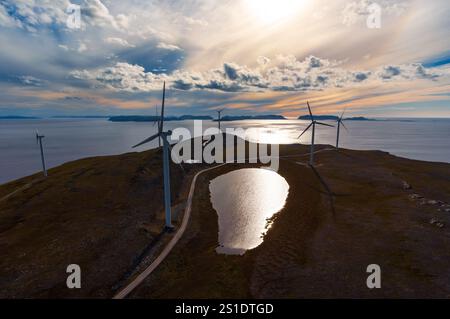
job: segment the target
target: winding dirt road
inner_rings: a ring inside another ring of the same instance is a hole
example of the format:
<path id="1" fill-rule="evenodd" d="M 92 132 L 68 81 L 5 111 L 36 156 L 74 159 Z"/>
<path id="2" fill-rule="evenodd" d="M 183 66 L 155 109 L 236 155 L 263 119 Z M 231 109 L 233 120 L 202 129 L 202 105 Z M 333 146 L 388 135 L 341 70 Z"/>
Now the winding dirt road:
<path id="1" fill-rule="evenodd" d="M 191 212 L 192 204 L 197 178 L 202 174 L 208 171 L 218 168 L 229 163 L 225 163 L 216 166 L 205 169 L 197 173 L 192 180 L 188 197 L 184 215 L 181 225 L 175 235 L 155 260 L 140 274 L 131 282 L 112 298 L 114 299 L 124 299 L 152 273 L 161 263 L 168 255 L 183 235 L 187 227 L 189 220 Z"/>

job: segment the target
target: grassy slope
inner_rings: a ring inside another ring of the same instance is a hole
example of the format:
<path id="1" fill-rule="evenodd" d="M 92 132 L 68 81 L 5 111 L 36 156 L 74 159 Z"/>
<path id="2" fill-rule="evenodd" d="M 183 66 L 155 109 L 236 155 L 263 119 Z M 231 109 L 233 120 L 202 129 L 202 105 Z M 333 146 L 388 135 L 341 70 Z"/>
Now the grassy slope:
<path id="1" fill-rule="evenodd" d="M 193 218 L 187 234 L 162 266 L 134 293 L 132 297 L 172 298 L 185 297 L 209 298 L 214 297 L 228 298 L 241 297 L 271 298 L 344 297 L 450 297 L 449 269 L 450 261 L 450 234 L 448 226 L 441 229 L 428 222 L 435 216 L 450 226 L 450 213 L 438 211 L 439 205 L 423 205 L 409 199 L 409 194 L 418 193 L 429 198 L 450 203 L 450 164 L 427 163 L 397 158 L 381 152 L 343 151 L 327 151 L 317 155 L 317 168 L 316 173 L 306 166 L 297 163 L 307 161 L 307 156 L 282 159 L 279 173 L 286 178 L 291 188 L 286 206 L 278 215 L 263 244 L 241 257 L 218 255 L 214 252 L 217 242 L 217 216 L 209 201 L 208 181 L 226 171 L 243 167 L 226 167 L 202 177 L 194 205 Z M 382 290 L 369 290 L 366 286 L 367 266 L 374 263 L 382 267 Z M 282 154 L 296 154 L 307 149 L 299 146 L 284 146 Z M 414 189 L 403 190 L 403 181 L 409 182 Z"/>
<path id="2" fill-rule="evenodd" d="M 279 213 L 263 244 L 241 257 L 217 255 L 217 216 L 209 201 L 209 180 L 228 171 L 252 165 L 230 165 L 208 172 L 198 180 L 191 221 L 185 235 L 168 258 L 148 280 L 134 293 L 133 297 L 368 297 L 449 297 L 450 227 L 438 228 L 428 222 L 434 216 L 450 226 L 450 213 L 438 212 L 436 205 L 421 204 L 408 198 L 414 192 L 429 198 L 450 203 L 450 165 L 405 160 L 381 152 L 345 151 L 325 151 L 317 155 L 317 171 L 298 163 L 307 161 L 307 156 L 282 159 L 279 173 L 291 184 L 287 206 Z M 0 203 L 0 297 L 110 297 L 122 277 L 134 267 L 133 263 L 147 247 L 153 245 L 163 224 L 161 177 L 161 155 L 156 151 L 109 157 L 87 159 L 66 164 L 50 171 L 52 177 L 42 182 L 35 176 L 0 186 L 0 199 L 33 180 L 39 180 L 32 186 Z M 383 290 L 369 291 L 365 285 L 367 264 L 380 263 L 383 271 Z M 81 264 L 83 275 L 83 289 L 74 291 L 65 288 L 66 266 L 71 263 Z M 180 196 L 173 202 L 181 204 L 194 169 L 184 177 L 176 166 L 172 168 L 173 193 Z M 282 146 L 282 155 L 305 153 L 309 150 L 304 146 Z M 412 184 L 413 190 L 402 189 L 402 180 Z"/>
<path id="3" fill-rule="evenodd" d="M 51 170 L 49 179 L 43 180 L 38 176 L 33 176 L 0 186 L 0 197 L 32 181 L 36 181 L 31 188 L 0 202 L 0 297 L 105 297 L 111 295 L 113 287 L 126 272 L 130 270 L 133 262 L 158 234 L 164 222 L 160 213 L 162 209 L 161 166 L 161 153 L 153 151 L 143 153 L 132 153 L 119 156 L 92 158 L 71 162 Z M 67 264 L 80 264 L 82 271 L 82 289 L 69 291 L 65 285 Z M 181 185 L 180 172 L 177 167 L 173 167 L 173 191 L 178 194 Z"/>

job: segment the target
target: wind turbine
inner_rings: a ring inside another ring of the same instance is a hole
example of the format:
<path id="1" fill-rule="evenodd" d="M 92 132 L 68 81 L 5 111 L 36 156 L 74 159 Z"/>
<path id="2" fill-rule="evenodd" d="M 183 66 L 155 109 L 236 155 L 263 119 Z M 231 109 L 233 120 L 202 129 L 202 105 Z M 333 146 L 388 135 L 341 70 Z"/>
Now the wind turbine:
<path id="1" fill-rule="evenodd" d="M 337 124 L 337 134 L 336 145 L 336 149 L 339 149 L 339 144 L 340 132 L 340 128 L 341 124 L 346 130 L 348 130 L 344 124 L 343 121 L 343 117 L 345 112 L 345 108 L 344 110 L 339 118 L 338 117 Z"/>
<path id="2" fill-rule="evenodd" d="M 43 149 L 43 145 L 42 140 L 45 136 L 43 135 L 39 135 L 39 133 L 37 129 L 36 132 L 36 141 L 38 145 L 39 143 L 40 148 L 43 171 L 44 176 L 46 177 L 48 176 L 45 163 L 45 158 Z"/>
<path id="3" fill-rule="evenodd" d="M 312 167 L 314 164 L 314 151 L 315 133 L 315 129 L 316 125 L 321 125 L 325 126 L 334 127 L 335 126 L 331 125 L 325 123 L 319 122 L 315 120 L 310 107 L 309 102 L 307 102 L 308 110 L 311 118 L 311 122 L 307 128 L 299 135 L 298 139 L 312 127 L 311 145 L 310 152 L 310 161 L 309 163 Z"/>
<path id="4" fill-rule="evenodd" d="M 221 129 L 221 116 L 222 112 L 226 109 L 222 109 L 217 111 L 218 113 L 218 128 L 220 132 Z"/>
<path id="5" fill-rule="evenodd" d="M 171 211 L 171 204 L 170 181 L 170 175 L 169 152 L 170 144 L 168 138 L 172 135 L 172 131 L 170 130 L 166 132 L 164 130 L 164 117 L 165 95 L 165 83 L 164 81 L 163 91 L 162 104 L 161 115 L 160 120 L 158 124 L 158 133 L 150 137 L 138 144 L 132 147 L 134 148 L 150 142 L 156 139 L 162 139 L 163 143 L 163 164 L 164 186 L 164 197 L 165 215 L 165 219 L 166 229 L 170 230 L 174 228 L 172 224 Z"/>

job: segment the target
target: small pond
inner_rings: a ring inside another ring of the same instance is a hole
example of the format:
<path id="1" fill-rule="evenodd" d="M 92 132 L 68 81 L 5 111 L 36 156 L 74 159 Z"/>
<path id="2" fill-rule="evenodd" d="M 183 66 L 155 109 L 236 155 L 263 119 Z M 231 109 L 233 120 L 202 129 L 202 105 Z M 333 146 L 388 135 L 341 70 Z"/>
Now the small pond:
<path id="1" fill-rule="evenodd" d="M 288 194 L 289 186 L 286 180 L 281 176 L 272 170 L 252 168 L 236 170 L 220 176 L 211 181 L 209 188 L 210 192 L 212 205 L 218 214 L 219 232 L 218 236 L 219 246 L 216 252 L 224 254 L 242 255 L 248 250 L 252 249 L 260 245 L 263 241 L 263 237 L 270 225 L 270 219 L 284 207 Z"/>

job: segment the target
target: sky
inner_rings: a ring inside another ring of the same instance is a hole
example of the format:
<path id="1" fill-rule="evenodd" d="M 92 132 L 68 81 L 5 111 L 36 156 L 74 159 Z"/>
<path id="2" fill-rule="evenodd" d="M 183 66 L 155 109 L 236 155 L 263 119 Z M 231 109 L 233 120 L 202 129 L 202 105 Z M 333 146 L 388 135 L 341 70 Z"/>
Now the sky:
<path id="1" fill-rule="evenodd" d="M 450 117 L 450 2 L 446 0 L 220 0 L 123 0 L 0 0 L 0 115 L 48 116 L 61 115 L 101 115 L 154 114 L 161 101 L 163 81 L 167 83 L 167 115 L 214 115 L 216 110 L 225 108 L 228 114 L 281 114 L 291 118 L 304 114 L 307 100 L 317 114 L 338 114 L 345 108 L 348 115 L 383 117 Z"/>

